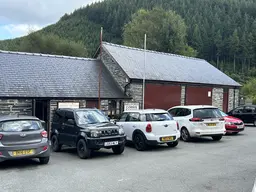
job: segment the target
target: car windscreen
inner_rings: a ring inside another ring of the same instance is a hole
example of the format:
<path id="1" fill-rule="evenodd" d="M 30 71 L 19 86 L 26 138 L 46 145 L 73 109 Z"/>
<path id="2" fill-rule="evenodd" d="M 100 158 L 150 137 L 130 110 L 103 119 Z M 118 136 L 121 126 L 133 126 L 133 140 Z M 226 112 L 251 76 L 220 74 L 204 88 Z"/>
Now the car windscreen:
<path id="1" fill-rule="evenodd" d="M 197 108 L 199 109 L 194 109 L 193 112 L 193 117 L 196 118 L 206 119 L 213 118 L 221 118 L 222 116 L 219 110 L 220 109 L 214 108 Z"/>
<path id="2" fill-rule="evenodd" d="M 0 122 L 0 132 L 13 132 L 30 131 L 39 130 L 43 128 L 41 122 L 36 120 L 15 120 L 11 121 L 8 121 Z"/>
<path id="3" fill-rule="evenodd" d="M 142 115 L 142 121 L 164 121 L 173 120 L 173 117 L 168 113 L 148 113 L 144 115 Z"/>
<path id="4" fill-rule="evenodd" d="M 108 118 L 100 111 L 98 110 L 83 110 L 75 112 L 76 119 L 76 123 L 79 125 L 92 124 L 102 123 L 109 122 Z"/>

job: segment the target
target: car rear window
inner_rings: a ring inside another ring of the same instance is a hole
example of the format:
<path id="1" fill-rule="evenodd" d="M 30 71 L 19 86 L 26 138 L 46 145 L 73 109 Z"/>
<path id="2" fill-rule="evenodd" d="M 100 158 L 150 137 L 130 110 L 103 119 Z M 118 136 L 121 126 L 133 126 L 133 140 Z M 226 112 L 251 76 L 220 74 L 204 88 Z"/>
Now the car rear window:
<path id="1" fill-rule="evenodd" d="M 173 120 L 173 117 L 168 113 L 147 113 L 149 114 L 142 115 L 142 121 L 164 121 Z"/>
<path id="2" fill-rule="evenodd" d="M 222 116 L 219 110 L 220 109 L 214 108 L 197 108 L 199 109 L 194 109 L 193 112 L 193 117 L 196 118 L 206 119 L 211 118 L 221 118 Z"/>
<path id="3" fill-rule="evenodd" d="M 32 120 L 16 120 L 14 121 L 10 121 L 0 122 L 0 132 L 14 132 L 29 131 L 38 130 L 42 129 L 42 125 L 40 121 Z"/>

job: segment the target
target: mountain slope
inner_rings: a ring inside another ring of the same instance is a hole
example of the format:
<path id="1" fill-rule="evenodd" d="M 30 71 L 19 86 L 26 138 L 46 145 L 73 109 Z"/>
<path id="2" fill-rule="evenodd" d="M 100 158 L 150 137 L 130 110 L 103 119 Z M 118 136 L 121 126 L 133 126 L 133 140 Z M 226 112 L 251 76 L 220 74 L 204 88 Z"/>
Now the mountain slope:
<path id="1" fill-rule="evenodd" d="M 96 3 L 90 5 L 84 8 L 78 9 L 69 15 L 65 15 L 55 24 L 42 29 L 39 33 L 53 33 L 65 38 L 77 41 L 82 41 L 86 47 L 90 57 L 94 53 L 99 44 L 100 27 L 103 26 L 104 30 L 103 40 L 111 42 L 122 44 L 122 39 L 123 25 L 131 20 L 131 15 L 141 8 L 150 9 L 156 6 L 174 10 L 184 18 L 188 29 L 188 43 L 199 52 L 199 57 L 203 58 L 209 61 L 218 62 L 218 67 L 223 70 L 237 72 L 238 68 L 243 73 L 250 70 L 256 63 L 256 0 L 164 0 L 105 0 L 104 2 Z M 21 38 L 13 40 L 0 42 L 0 48 L 11 49 L 15 49 L 15 44 L 19 42 Z"/>

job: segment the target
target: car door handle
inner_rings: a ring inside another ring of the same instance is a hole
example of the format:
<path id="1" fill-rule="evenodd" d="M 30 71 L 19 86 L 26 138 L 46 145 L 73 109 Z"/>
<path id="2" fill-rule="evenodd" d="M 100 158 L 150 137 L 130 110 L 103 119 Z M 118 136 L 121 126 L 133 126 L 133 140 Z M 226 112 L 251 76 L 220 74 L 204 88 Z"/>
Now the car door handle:
<path id="1" fill-rule="evenodd" d="M 134 128 L 137 126 L 133 125 L 133 129 Z"/>

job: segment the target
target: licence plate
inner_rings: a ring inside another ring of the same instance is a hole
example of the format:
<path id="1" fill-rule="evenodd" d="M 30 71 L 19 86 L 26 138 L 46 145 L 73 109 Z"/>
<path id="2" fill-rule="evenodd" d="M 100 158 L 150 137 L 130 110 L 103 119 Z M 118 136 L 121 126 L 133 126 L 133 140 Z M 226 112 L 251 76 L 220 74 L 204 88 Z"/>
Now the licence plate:
<path id="1" fill-rule="evenodd" d="M 242 129 L 244 127 L 241 125 L 236 127 L 239 129 Z"/>
<path id="2" fill-rule="evenodd" d="M 14 156 L 20 156 L 33 155 L 35 153 L 33 149 L 29 149 L 31 150 L 25 150 L 13 151 L 12 154 Z"/>
<path id="3" fill-rule="evenodd" d="M 106 142 L 105 141 L 104 146 L 111 146 L 118 145 L 118 141 L 112 141 L 110 142 Z"/>
<path id="4" fill-rule="evenodd" d="M 216 126 L 216 123 L 208 123 L 207 126 Z"/>
<path id="5" fill-rule="evenodd" d="M 168 136 L 170 137 L 163 137 L 159 139 L 162 141 L 173 141 L 174 139 L 174 137 L 172 136 Z"/>

